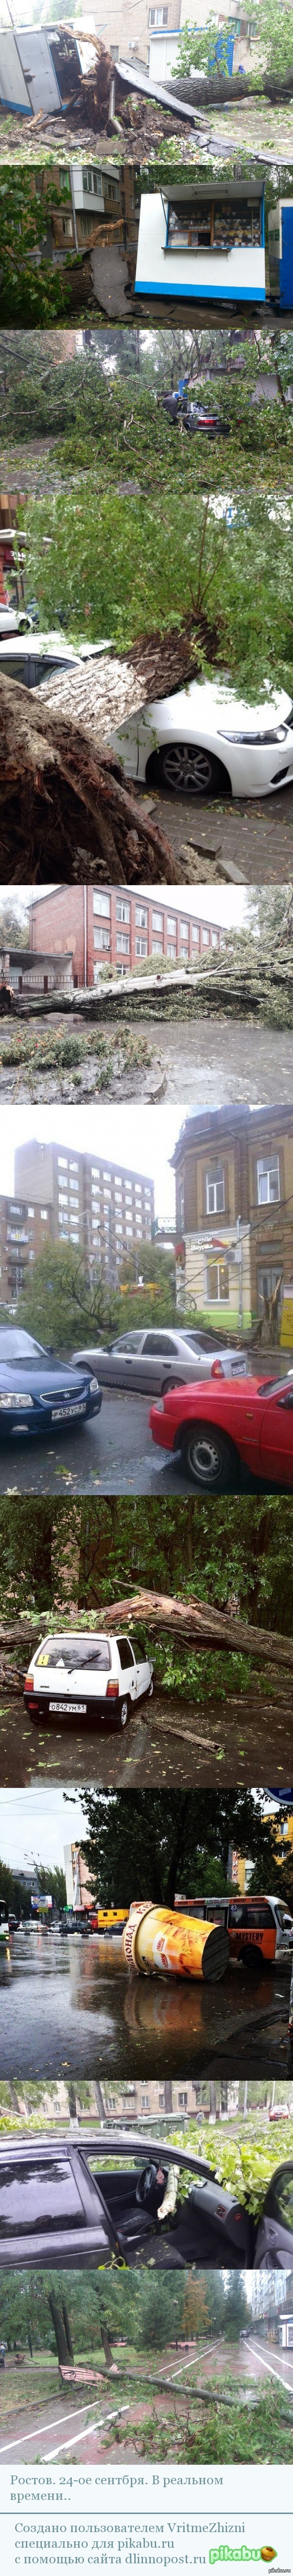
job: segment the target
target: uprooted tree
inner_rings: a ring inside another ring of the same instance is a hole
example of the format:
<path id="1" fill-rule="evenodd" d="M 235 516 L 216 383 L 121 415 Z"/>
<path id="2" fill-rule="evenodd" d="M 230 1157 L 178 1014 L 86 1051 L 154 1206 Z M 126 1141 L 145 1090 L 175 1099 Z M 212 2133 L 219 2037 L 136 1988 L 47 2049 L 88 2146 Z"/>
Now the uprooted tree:
<path id="1" fill-rule="evenodd" d="M 158 631 L 132 648 L 123 661 L 113 656 L 102 656 L 91 672 L 72 669 L 34 694 L 30 702 L 26 689 L 0 677 L 0 852 L 3 881 L 27 881 L 28 862 L 35 878 L 48 879 L 58 863 L 58 875 L 83 877 L 99 860 L 101 878 L 118 883 L 144 875 L 147 862 L 149 881 L 174 881 L 178 871 L 167 837 L 131 789 L 125 786 L 119 756 L 104 745 L 129 715 L 134 716 L 149 699 L 163 698 L 200 668 L 203 647 L 211 649 L 220 636 L 204 614 L 200 594 L 181 632 L 175 626 L 163 639 Z M 186 878 L 186 864 L 178 870 Z"/>

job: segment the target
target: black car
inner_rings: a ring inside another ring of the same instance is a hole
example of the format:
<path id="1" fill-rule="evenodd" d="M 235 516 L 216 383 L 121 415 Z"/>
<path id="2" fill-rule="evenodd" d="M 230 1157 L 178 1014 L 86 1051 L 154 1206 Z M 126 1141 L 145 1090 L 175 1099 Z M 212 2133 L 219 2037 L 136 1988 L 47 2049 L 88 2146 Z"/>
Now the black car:
<path id="1" fill-rule="evenodd" d="M 208 2165 L 185 2149 L 120 2132 L 103 2131 L 86 2140 L 7 2141 L 0 2146 L 0 2267 L 103 2267 L 108 2264 L 169 2269 L 186 2268 L 194 2264 L 236 2268 L 285 2268 L 293 2263 L 293 2163 L 278 2168 L 266 2192 L 261 2220 L 254 2222 L 230 2191 L 222 2188 Z M 191 2176 L 185 2197 L 182 2188 L 183 2177 Z"/>

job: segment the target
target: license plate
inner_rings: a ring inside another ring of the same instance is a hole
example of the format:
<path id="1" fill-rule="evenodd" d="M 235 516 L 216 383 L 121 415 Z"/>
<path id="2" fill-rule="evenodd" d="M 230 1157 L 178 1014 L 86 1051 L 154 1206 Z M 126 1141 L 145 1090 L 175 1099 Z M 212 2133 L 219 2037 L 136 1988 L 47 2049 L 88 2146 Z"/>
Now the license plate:
<path id="1" fill-rule="evenodd" d="M 73 1416 L 82 1414 L 86 1412 L 86 1400 L 81 1402 L 71 1403 L 52 1408 L 51 1419 L 54 1421 L 60 1419 L 66 1419 Z"/>
<path id="2" fill-rule="evenodd" d="M 232 1376 L 234 1375 L 245 1375 L 245 1371 L 240 1360 L 239 1362 L 235 1362 L 232 1366 L 231 1372 Z"/>
<path id="3" fill-rule="evenodd" d="M 87 1703 L 71 1702 L 67 1700 L 60 1702 L 49 1700 L 49 1713 L 68 1714 L 66 1713 L 75 1714 L 77 1713 L 86 1714 L 87 1708 Z"/>

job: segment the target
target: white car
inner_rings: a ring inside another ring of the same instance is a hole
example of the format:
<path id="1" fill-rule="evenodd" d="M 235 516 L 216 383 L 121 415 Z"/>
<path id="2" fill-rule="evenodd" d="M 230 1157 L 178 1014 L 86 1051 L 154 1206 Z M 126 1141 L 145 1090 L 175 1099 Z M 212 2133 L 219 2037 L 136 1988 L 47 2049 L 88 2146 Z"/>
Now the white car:
<path id="1" fill-rule="evenodd" d="M 251 705 L 239 699 L 228 683 L 192 680 L 183 689 L 158 702 L 152 702 L 111 737 L 112 745 L 123 762 L 126 774 L 147 784 L 183 795 L 231 794 L 238 797 L 268 794 L 293 781 L 293 703 L 285 692 L 273 692 L 270 699 Z"/>
<path id="2" fill-rule="evenodd" d="M 37 1720 L 45 1717 L 63 1719 L 85 1717 L 97 1721 L 113 1718 L 125 1728 L 131 1707 L 137 1700 L 153 1694 L 153 1663 L 148 1659 L 143 1639 L 136 1633 L 135 1647 L 124 1632 L 116 1637 L 105 1634 L 81 1633 L 76 1632 L 44 1637 L 31 1660 L 24 1685 L 25 1702 L 32 1718 Z"/>
<path id="3" fill-rule="evenodd" d="M 23 633 L 18 632 L 0 637 L 0 675 L 13 679 L 29 688 L 38 688 L 52 676 L 57 677 L 63 668 L 77 667 L 86 660 L 90 661 L 111 648 L 109 639 L 103 639 L 97 644 L 83 644 L 78 651 L 57 633 L 35 631 Z"/>
<path id="4" fill-rule="evenodd" d="M 100 1385 L 119 1386 L 135 1393 L 164 1393 L 172 1387 L 200 1378 L 239 1377 L 247 1374 L 248 1364 L 246 1352 L 214 1342 L 192 1330 L 157 1328 L 129 1330 L 117 1338 L 108 1349 L 97 1346 L 75 1352 L 72 1365 L 96 1369 Z"/>

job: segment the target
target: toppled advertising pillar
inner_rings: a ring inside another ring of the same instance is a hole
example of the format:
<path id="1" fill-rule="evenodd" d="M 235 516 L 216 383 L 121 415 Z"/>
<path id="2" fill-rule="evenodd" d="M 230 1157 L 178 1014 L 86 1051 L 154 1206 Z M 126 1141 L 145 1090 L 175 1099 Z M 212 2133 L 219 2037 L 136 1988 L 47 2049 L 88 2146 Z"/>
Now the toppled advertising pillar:
<path id="1" fill-rule="evenodd" d="M 165 1974 L 202 1979 L 208 1982 L 215 1982 L 222 1978 L 229 1963 L 229 1938 L 222 1924 L 211 1924 L 188 1914 L 154 1906 L 150 1903 L 138 1901 L 131 1905 L 123 1936 L 123 1953 L 126 1964 L 134 1967 L 137 1973 L 147 1976 Z"/>

